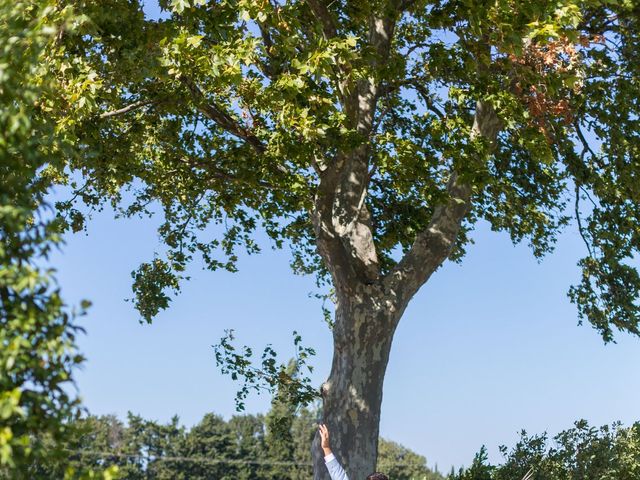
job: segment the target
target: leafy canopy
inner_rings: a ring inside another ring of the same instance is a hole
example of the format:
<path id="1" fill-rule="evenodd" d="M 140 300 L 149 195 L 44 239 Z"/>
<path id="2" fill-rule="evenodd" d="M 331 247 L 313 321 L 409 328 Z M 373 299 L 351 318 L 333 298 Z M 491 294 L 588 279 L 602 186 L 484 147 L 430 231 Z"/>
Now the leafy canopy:
<path id="1" fill-rule="evenodd" d="M 361 201 L 383 276 L 428 225 L 435 208 L 448 198 L 447 183 L 453 171 L 472 189 L 471 206 L 450 258 L 459 260 L 470 242 L 469 231 L 481 219 L 518 242 L 527 241 L 538 258 L 552 251 L 559 233 L 568 225 L 577 225 L 586 244 L 581 277 L 568 292 L 582 319 L 589 320 L 608 342 L 616 329 L 638 334 L 640 278 L 633 262 L 640 245 L 639 136 L 639 7 L 629 0 L 506 0 L 248 1 L 161 1 L 168 17 L 158 20 L 146 19 L 140 2 L 127 0 L 69 1 L 92 20 L 81 33 L 68 32 L 64 38 L 66 61 L 59 74 L 60 94 L 45 106 L 61 130 L 76 137 L 86 153 L 69 159 L 68 167 L 82 173 L 78 197 L 96 208 L 108 199 L 126 215 L 150 214 L 160 208 L 164 217 L 159 232 L 165 247 L 133 274 L 137 308 L 147 322 L 170 302 L 170 290 L 178 291 L 188 263 L 199 255 L 207 268 L 235 270 L 238 248 L 257 253 L 255 230 L 263 228 L 277 247 L 290 246 L 294 271 L 327 277 L 329 267 L 318 257 L 312 219 L 319 185 L 344 158 L 364 158 L 352 175 L 366 182 Z M 502 127 L 494 143 L 471 135 L 473 113 L 479 100 L 494 107 Z M 82 229 L 84 215 L 72 202 L 60 205 L 71 228 Z M 375 85 L 374 103 L 367 100 L 363 85 Z"/>
<path id="2" fill-rule="evenodd" d="M 74 320 L 74 314 L 63 302 L 52 270 L 46 267 L 49 253 L 60 244 L 60 226 L 45 199 L 52 185 L 59 180 L 56 170 L 61 168 L 74 148 L 42 106 L 56 95 L 57 82 L 52 73 L 59 70 L 61 53 L 60 31 L 73 31 L 83 19 L 68 8 L 61 8 L 52 1 L 0 1 L 0 330 L 0 478 L 35 479 L 37 465 L 43 462 L 61 464 L 61 474 L 56 478 L 112 478 L 113 468 L 98 475 L 91 471 L 67 469 L 62 443 L 73 435 L 73 427 L 69 422 L 79 414 L 79 405 L 72 388 L 72 370 L 84 360 L 77 351 L 75 342 L 79 329 Z M 89 305 L 83 302 L 80 314 Z"/>
<path id="3" fill-rule="evenodd" d="M 572 428 L 562 431 L 550 440 L 548 434 L 530 435 L 523 431 L 518 442 L 510 449 L 504 446 L 499 447 L 505 461 L 500 465 L 491 465 L 487 460 L 486 450 L 483 446 L 470 467 L 451 474 L 448 480 L 520 480 L 524 478 L 551 480 L 569 480 L 578 478 L 588 480 L 628 480 L 638 477 L 638 459 L 640 455 L 640 422 L 625 428 L 619 423 L 598 428 L 590 426 L 585 420 L 578 420 Z"/>
<path id="4" fill-rule="evenodd" d="M 312 458 L 309 446 L 317 429 L 317 411 L 305 409 L 296 412 L 276 398 L 268 415 L 236 415 L 226 420 L 212 413 L 207 413 L 189 430 L 180 424 L 178 417 L 174 417 L 167 423 L 161 423 L 128 413 L 126 424 L 113 416 L 88 416 L 74 422 L 77 434 L 67 442 L 70 463 L 78 470 L 96 469 L 107 466 L 118 466 L 119 478 L 130 480 L 154 479 L 165 480 L 208 480 L 212 478 L 223 480 L 308 480 L 312 474 Z M 427 467 L 426 459 L 405 447 L 380 438 L 379 470 L 390 472 L 395 480 L 444 480 L 442 476 Z M 56 466 L 42 465 L 33 479 L 61 478 L 61 472 Z"/>

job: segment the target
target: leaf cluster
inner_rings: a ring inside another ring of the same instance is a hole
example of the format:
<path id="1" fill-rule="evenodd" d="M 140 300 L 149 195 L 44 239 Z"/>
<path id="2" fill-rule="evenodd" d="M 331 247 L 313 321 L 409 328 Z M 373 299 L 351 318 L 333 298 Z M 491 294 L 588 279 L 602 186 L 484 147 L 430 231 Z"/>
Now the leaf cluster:
<path id="1" fill-rule="evenodd" d="M 169 305 L 170 290 L 177 291 L 189 263 L 201 258 L 205 268 L 236 270 L 239 251 L 258 253 L 257 233 L 264 230 L 274 248 L 289 247 L 295 272 L 318 274 L 321 284 L 332 270 L 319 257 L 312 219 L 320 186 L 345 159 L 364 154 L 367 176 L 362 206 L 382 276 L 390 271 L 448 198 L 447 185 L 453 171 L 473 189 L 472 204 L 449 258 L 460 261 L 471 241 L 475 223 L 486 220 L 494 230 L 507 232 L 514 242 L 527 242 L 538 259 L 552 251 L 560 233 L 570 225 L 578 229 L 587 244 L 580 280 L 568 293 L 580 312 L 609 342 L 617 329 L 638 334 L 640 278 L 633 263 L 639 248 L 638 152 L 639 148 L 638 7 L 628 1 L 591 0 L 515 1 L 453 0 L 385 2 L 323 2 L 162 1 L 168 17 L 159 20 L 146 18 L 140 2 L 109 0 L 97 3 L 77 0 L 71 3 L 91 19 L 80 33 L 64 35 L 65 70 L 59 76 L 60 94 L 46 105 L 61 131 L 74 138 L 87 153 L 69 159 L 67 168 L 80 172 L 84 182 L 76 197 L 93 209 L 109 201 L 124 215 L 162 213 L 159 235 L 165 246 L 134 274 L 137 303 L 145 321 Z M 493 106 L 502 125 L 494 142 L 472 134 L 473 116 L 478 100 Z M 386 57 L 380 62 L 380 45 L 371 44 L 371 22 L 376 18 L 395 23 Z M 356 93 L 369 84 L 376 86 L 372 119 L 359 118 Z M 83 224 L 81 209 L 61 203 L 76 227 Z"/>
<path id="2" fill-rule="evenodd" d="M 75 312 L 65 305 L 55 281 L 55 272 L 47 266 L 49 253 L 61 244 L 61 226 L 46 201 L 46 195 L 59 178 L 54 171 L 64 165 L 66 155 L 73 149 L 54 121 L 47 116 L 47 99 L 53 97 L 57 82 L 50 74 L 62 67 L 59 39 L 62 31 L 75 29 L 83 18 L 52 1 L 4 1 L 0 2 L 0 177 L 0 478 L 30 479 L 40 462 L 64 463 L 65 455 L 60 445 L 74 434 L 70 421 L 79 414 L 79 403 L 72 389 L 72 372 L 83 360 L 76 347 L 76 337 L 81 331 L 75 320 L 90 304 L 82 301 L 80 310 Z M 111 478 L 112 471 L 99 468 L 96 472 L 64 470 L 58 478 Z"/>
<path id="3" fill-rule="evenodd" d="M 448 478 L 452 480 L 521 480 L 531 469 L 532 473 L 528 478 L 535 480 L 624 480 L 636 478 L 638 474 L 640 454 L 640 423 L 625 428 L 619 423 L 598 428 L 590 426 L 585 420 L 576 421 L 573 428 L 564 431 L 550 439 L 547 434 L 529 435 L 523 431 L 517 444 L 511 450 L 503 445 L 500 449 L 505 458 L 504 463 L 492 466 L 487 460 L 486 450 L 483 446 L 470 467 L 451 474 Z"/>
<path id="4" fill-rule="evenodd" d="M 275 398 L 267 415 L 238 414 L 226 420 L 212 413 L 205 414 L 192 428 L 183 427 L 176 416 L 164 424 L 129 413 L 125 423 L 113 416 L 86 416 L 74 422 L 77 435 L 66 444 L 69 463 L 79 470 L 108 466 L 117 467 L 119 473 L 115 478 L 138 480 L 154 479 L 161 480 L 203 480 L 213 478 L 223 480 L 307 480 L 312 473 L 310 444 L 317 430 L 318 411 L 304 408 L 294 411 Z M 380 438 L 378 468 L 393 474 L 395 480 L 443 480 L 442 476 L 427 468 L 425 459 L 405 447 Z M 33 476 L 34 480 L 59 478 L 60 471 L 56 466 L 43 464 Z M 275 419 L 279 421 L 279 428 L 274 428 Z"/>

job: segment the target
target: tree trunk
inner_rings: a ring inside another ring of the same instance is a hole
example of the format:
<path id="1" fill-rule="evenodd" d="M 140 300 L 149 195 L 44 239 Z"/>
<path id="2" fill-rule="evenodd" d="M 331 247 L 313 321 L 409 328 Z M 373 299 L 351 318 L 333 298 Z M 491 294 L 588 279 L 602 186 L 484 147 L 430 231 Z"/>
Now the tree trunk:
<path id="1" fill-rule="evenodd" d="M 394 332 L 400 313 L 378 285 L 360 285 L 353 290 L 338 295 L 334 329 L 334 354 L 330 378 L 322 385 L 323 407 L 323 421 L 329 428 L 331 435 L 331 446 L 334 453 L 349 475 L 350 480 L 362 480 L 375 470 L 377 454 L 380 414 L 384 379 Z M 329 478 L 317 434 L 313 444 L 314 480 L 325 480 Z"/>

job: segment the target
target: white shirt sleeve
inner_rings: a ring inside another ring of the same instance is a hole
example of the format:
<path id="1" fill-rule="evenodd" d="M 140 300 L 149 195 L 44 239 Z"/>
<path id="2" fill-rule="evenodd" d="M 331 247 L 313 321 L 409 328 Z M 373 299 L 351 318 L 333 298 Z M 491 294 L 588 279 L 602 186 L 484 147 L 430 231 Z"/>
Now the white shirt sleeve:
<path id="1" fill-rule="evenodd" d="M 332 453 L 324 457 L 325 463 L 329 472 L 330 476 L 332 480 L 349 480 L 346 473 L 338 461 L 333 453 Z"/>

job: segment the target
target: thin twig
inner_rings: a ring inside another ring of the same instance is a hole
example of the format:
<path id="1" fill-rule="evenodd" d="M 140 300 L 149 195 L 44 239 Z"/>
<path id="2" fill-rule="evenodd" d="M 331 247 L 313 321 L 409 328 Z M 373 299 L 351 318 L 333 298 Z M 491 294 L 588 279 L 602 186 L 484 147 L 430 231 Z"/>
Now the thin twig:
<path id="1" fill-rule="evenodd" d="M 579 205 L 580 193 L 580 186 L 578 182 L 576 182 L 575 197 L 575 204 L 574 206 L 575 210 L 575 214 L 578 226 L 579 233 L 585 244 L 589 253 L 589 257 L 593 258 L 593 253 L 590 244 L 585 236 L 583 226 L 581 221 Z"/>
<path id="2" fill-rule="evenodd" d="M 101 119 L 109 118 L 117 115 L 124 114 L 136 109 L 155 103 L 155 101 L 151 100 L 144 100 L 146 101 L 141 100 L 133 103 L 127 106 L 117 110 L 102 113 L 99 117 Z"/>
<path id="3" fill-rule="evenodd" d="M 581 130 L 579 123 L 577 121 L 573 123 L 575 128 L 576 128 L 576 132 L 583 146 L 582 158 L 583 157 L 584 159 L 584 154 L 588 151 L 590 152 L 593 157 L 598 157 L 597 156 L 588 143 Z"/>

